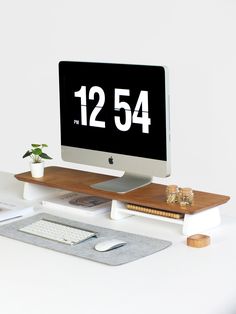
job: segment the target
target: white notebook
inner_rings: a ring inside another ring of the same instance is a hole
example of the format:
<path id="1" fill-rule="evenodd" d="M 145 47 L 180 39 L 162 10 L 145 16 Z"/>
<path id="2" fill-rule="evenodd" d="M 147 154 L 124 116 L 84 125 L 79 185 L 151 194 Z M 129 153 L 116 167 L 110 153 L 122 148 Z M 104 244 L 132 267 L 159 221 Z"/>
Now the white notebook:
<path id="1" fill-rule="evenodd" d="M 0 222 L 2 222 L 11 219 L 21 217 L 34 212 L 33 206 L 32 205 L 28 205 L 24 202 L 19 200 L 10 200 L 1 198 L 0 201 Z"/>

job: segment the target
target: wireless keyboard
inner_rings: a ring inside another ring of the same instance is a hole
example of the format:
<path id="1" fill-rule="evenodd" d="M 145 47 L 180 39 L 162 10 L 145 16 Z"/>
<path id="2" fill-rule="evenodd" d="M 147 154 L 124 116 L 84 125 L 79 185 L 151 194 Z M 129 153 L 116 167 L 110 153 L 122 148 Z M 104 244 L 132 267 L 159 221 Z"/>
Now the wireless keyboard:
<path id="1" fill-rule="evenodd" d="M 96 233 L 90 231 L 77 228 L 51 221 L 45 219 L 41 219 L 37 221 L 24 227 L 19 229 L 20 231 L 33 235 L 41 237 L 59 242 L 70 245 L 74 245 L 86 240 L 92 237 L 96 236 Z"/>

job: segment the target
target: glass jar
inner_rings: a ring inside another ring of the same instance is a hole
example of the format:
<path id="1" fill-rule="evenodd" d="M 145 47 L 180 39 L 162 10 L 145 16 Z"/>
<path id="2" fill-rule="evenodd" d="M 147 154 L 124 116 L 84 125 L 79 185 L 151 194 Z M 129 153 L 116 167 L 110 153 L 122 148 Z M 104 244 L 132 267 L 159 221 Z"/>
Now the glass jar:
<path id="1" fill-rule="evenodd" d="M 181 189 L 180 189 L 178 197 L 178 202 L 179 202 L 181 206 L 190 205 L 194 204 L 193 203 L 194 194 L 191 188 L 183 188 Z"/>
<path id="2" fill-rule="evenodd" d="M 176 185 L 168 185 L 166 188 L 166 201 L 168 204 L 172 204 L 177 202 L 178 200 L 178 186 Z"/>

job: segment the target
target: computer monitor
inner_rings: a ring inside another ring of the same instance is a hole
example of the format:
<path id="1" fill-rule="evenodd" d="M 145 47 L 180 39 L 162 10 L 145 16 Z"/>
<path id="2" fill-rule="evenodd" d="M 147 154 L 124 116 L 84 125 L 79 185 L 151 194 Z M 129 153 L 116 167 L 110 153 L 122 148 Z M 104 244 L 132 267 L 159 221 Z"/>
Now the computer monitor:
<path id="1" fill-rule="evenodd" d="M 170 173 L 170 146 L 168 81 L 167 68 L 162 66 L 85 62 L 61 61 L 59 67 L 61 142 L 62 159 L 70 162 L 122 171 L 124 176 L 107 181 L 92 185 L 93 188 L 122 193 L 132 190 L 150 183 L 153 177 L 167 177 Z"/>

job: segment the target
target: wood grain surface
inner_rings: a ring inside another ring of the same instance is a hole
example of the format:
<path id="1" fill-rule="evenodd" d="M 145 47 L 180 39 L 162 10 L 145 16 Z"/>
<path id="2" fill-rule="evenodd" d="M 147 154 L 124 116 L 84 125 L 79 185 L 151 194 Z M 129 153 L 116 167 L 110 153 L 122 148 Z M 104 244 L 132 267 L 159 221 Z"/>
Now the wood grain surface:
<path id="1" fill-rule="evenodd" d="M 190 206 L 181 207 L 179 204 L 166 204 L 166 185 L 156 184 L 152 183 L 148 185 L 127 193 L 123 194 L 98 190 L 90 187 L 91 184 L 113 179 L 114 177 L 106 175 L 60 167 L 52 166 L 50 167 L 46 167 L 44 177 L 37 179 L 33 178 L 30 172 L 27 172 L 15 175 L 16 178 L 21 181 L 70 191 L 86 193 L 111 199 L 147 207 L 165 210 L 172 212 L 193 214 L 207 209 L 221 205 L 227 202 L 231 198 L 228 196 L 222 195 L 199 191 L 194 191 L 194 203 Z"/>

